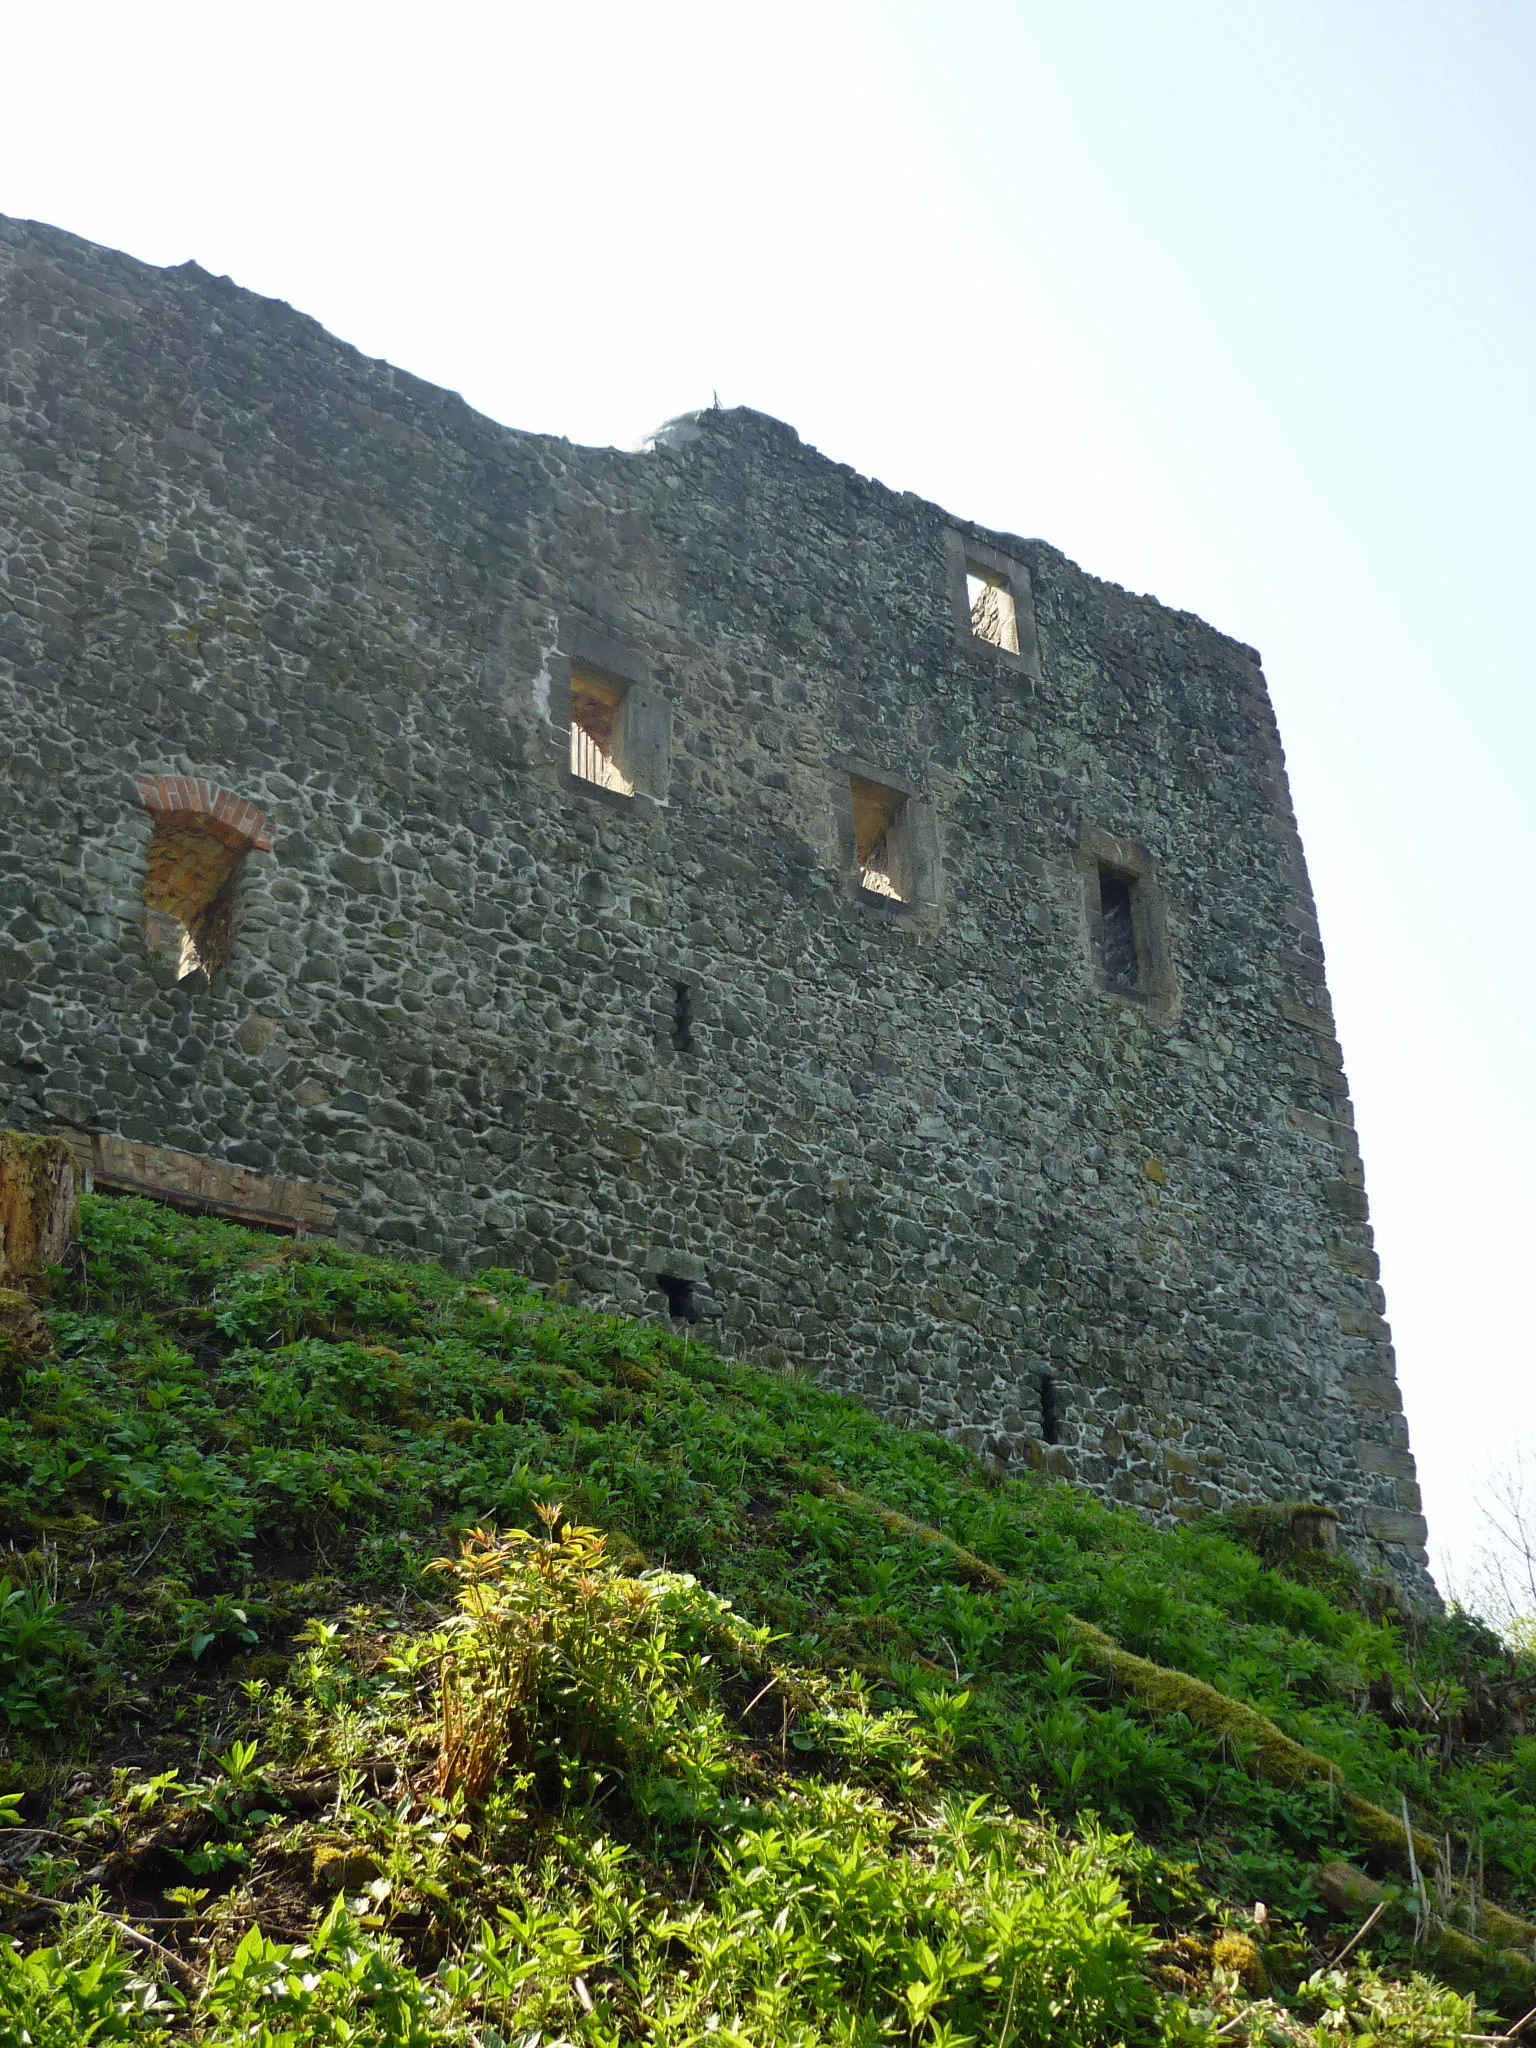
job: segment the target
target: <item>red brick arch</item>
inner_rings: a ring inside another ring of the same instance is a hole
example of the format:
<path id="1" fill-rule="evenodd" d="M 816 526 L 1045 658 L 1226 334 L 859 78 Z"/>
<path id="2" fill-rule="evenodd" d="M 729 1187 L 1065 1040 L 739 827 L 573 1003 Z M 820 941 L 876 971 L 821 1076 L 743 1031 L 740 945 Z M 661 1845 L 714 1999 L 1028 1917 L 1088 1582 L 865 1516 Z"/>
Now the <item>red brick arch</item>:
<path id="1" fill-rule="evenodd" d="M 201 778 L 140 775 L 135 781 L 143 803 L 160 826 L 199 823 L 238 855 L 249 851 L 272 852 L 273 833 L 264 813 L 250 801 Z"/>

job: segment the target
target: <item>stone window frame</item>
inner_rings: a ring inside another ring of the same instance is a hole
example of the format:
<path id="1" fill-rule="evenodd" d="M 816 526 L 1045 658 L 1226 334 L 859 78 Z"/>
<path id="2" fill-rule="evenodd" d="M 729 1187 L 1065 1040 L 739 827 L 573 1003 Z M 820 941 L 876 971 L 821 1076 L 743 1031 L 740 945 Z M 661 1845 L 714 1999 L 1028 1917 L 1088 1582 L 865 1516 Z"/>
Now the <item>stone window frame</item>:
<path id="1" fill-rule="evenodd" d="M 937 915 L 942 903 L 942 868 L 935 808 L 921 786 L 910 778 L 859 755 L 839 753 L 829 759 L 831 796 L 836 823 L 839 863 L 844 893 L 873 916 L 899 922 Z M 853 813 L 851 779 L 867 781 L 900 797 L 911 879 L 911 894 L 902 898 L 884 896 L 863 885 Z"/>
<path id="2" fill-rule="evenodd" d="M 946 553 L 954 631 L 958 645 L 970 655 L 1001 665 L 1037 683 L 1042 680 L 1031 571 L 1025 562 L 975 538 L 951 528 L 946 535 Z M 1013 600 L 1019 649 L 1017 653 L 981 638 L 973 632 L 967 578 L 971 565 L 1006 581 Z"/>
<path id="3" fill-rule="evenodd" d="M 1083 944 L 1089 977 L 1097 993 L 1117 1003 L 1143 1011 L 1152 1022 L 1167 1026 L 1178 1020 L 1182 1002 L 1181 986 L 1174 964 L 1169 922 L 1169 899 L 1150 852 L 1143 843 L 1090 826 L 1083 831 L 1075 854 L 1081 888 Z M 1103 967 L 1098 942 L 1101 896 L 1101 872 L 1105 869 L 1129 883 L 1139 971 L 1138 985 L 1130 988 L 1110 977 Z"/>
<path id="4" fill-rule="evenodd" d="M 559 751 L 561 780 L 567 789 L 622 811 L 640 812 L 667 804 L 670 769 L 671 705 L 652 680 L 648 663 L 631 645 L 585 627 L 567 627 L 562 634 L 562 647 L 550 661 L 549 712 L 553 741 Z M 632 793 L 611 789 L 574 773 L 569 765 L 572 670 L 589 671 L 620 691 L 619 744 L 614 751 L 615 764 L 633 785 Z"/>

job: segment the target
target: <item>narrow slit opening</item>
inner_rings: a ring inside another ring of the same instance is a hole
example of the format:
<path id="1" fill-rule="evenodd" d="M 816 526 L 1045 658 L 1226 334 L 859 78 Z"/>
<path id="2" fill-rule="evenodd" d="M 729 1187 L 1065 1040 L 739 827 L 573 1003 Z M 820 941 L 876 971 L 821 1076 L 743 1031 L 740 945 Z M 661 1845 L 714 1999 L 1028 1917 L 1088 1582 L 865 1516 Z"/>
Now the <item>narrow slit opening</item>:
<path id="1" fill-rule="evenodd" d="M 1041 1441 L 1047 1445 L 1057 1445 L 1060 1438 L 1060 1419 L 1059 1391 L 1051 1374 L 1043 1372 L 1039 1377 L 1040 1423 Z"/>
<path id="2" fill-rule="evenodd" d="M 693 1027 L 693 993 L 690 985 L 679 982 L 673 984 L 672 1039 L 674 1050 L 689 1054 L 695 1050 Z"/>

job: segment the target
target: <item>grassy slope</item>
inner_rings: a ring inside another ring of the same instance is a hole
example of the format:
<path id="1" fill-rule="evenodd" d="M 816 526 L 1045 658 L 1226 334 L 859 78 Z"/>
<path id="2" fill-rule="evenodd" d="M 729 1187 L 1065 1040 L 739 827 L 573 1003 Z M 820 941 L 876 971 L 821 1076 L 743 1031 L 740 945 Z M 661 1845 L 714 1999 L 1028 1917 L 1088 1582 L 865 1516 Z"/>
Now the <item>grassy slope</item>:
<path id="1" fill-rule="evenodd" d="M 552 1305 L 504 1273 L 470 1284 L 121 1202 L 86 1203 L 83 1262 L 51 1301 L 52 1356 L 0 1365 L 0 1531 L 13 1549 L 0 1628 L 0 1726 L 12 1729 L 9 1788 L 30 1831 L 0 1836 L 0 1905 L 21 1941 L 0 1966 L 0 2021 L 60 2043 L 197 2028 L 205 2041 L 248 2039 L 256 2017 L 295 2040 L 465 2041 L 842 2041 L 1328 2039 L 1450 2040 L 1477 2024 L 1436 1972 L 1510 2014 L 1522 1980 L 1389 1909 L 1342 1972 L 1324 1968 L 1365 1914 L 1331 1921 L 1310 1874 L 1331 1857 L 1371 1862 L 1333 1786 L 1260 1783 L 1235 1744 L 1115 1694 L 1074 1659 L 1070 1615 L 1257 1708 L 1338 1767 L 1340 1780 L 1447 1842 L 1434 1915 L 1454 1923 L 1480 1888 L 1516 1911 L 1536 1909 L 1536 1743 L 1516 1733 L 1536 1682 L 1463 1621 L 1413 1625 L 1322 1561 L 1278 1571 L 1214 1528 L 1166 1534 L 1051 1482 L 992 1483 L 958 1447 L 882 1424 L 852 1402 L 729 1363 L 668 1333 Z M 1006 1591 L 976 1584 L 946 1552 L 816 1483 L 818 1473 L 947 1535 L 1010 1577 Z M 474 1527 L 542 1530 L 541 1504 L 610 1535 L 481 1545 L 455 1575 L 433 1567 Z"/>

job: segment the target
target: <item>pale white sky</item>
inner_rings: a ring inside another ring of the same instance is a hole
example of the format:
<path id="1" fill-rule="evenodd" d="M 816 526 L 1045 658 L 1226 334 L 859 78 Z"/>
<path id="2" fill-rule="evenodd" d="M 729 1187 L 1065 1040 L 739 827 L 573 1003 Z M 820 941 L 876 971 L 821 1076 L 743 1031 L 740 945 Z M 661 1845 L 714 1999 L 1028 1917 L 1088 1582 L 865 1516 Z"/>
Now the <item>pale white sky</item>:
<path id="1" fill-rule="evenodd" d="M 965 9 L 910 0 L 528 4 L 95 4 L 3 6 L 0 211 L 41 218 L 160 263 L 196 258 L 516 425 L 623 445 L 712 395 L 777 413 L 828 454 L 994 526 L 1045 537 L 1095 572 L 1202 614 L 1263 650 L 1319 901 L 1435 1553 L 1466 1556 L 1478 1470 L 1536 1427 L 1531 1291 L 1536 1245 L 1536 906 L 1530 853 L 1536 709 L 1528 650 L 1536 433 L 1529 341 L 1536 323 L 1536 9 L 1506 0 L 975 0 Z"/>

